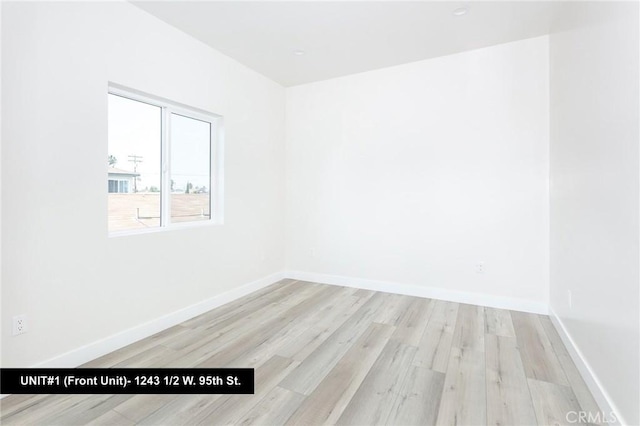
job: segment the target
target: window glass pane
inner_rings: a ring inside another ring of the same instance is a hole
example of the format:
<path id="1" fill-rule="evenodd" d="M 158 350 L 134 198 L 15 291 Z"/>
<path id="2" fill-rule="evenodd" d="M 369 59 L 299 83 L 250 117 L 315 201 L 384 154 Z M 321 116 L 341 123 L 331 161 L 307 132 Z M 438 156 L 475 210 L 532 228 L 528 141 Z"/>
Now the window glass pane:
<path id="1" fill-rule="evenodd" d="M 108 228 L 111 232 L 160 226 L 161 140 L 161 108 L 115 95 L 109 94 L 108 99 L 108 175 L 109 183 L 108 206 Z"/>
<path id="2" fill-rule="evenodd" d="M 170 154 L 171 170 L 170 180 L 171 184 L 171 204 L 170 211 L 172 223 L 186 222 L 206 220 L 210 219 L 210 166 L 211 162 L 210 145 L 211 127 L 210 123 L 175 114 L 171 114 L 171 150 Z"/>

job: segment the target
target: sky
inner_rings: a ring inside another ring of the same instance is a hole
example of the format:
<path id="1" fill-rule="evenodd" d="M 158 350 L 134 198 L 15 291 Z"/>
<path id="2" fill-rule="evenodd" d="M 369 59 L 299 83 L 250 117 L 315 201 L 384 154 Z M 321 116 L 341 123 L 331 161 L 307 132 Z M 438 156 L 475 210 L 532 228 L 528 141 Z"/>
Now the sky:
<path id="1" fill-rule="evenodd" d="M 154 186 L 160 189 L 161 177 L 161 108 L 156 106 L 110 94 L 108 109 L 108 153 L 117 159 L 116 168 L 133 171 L 134 163 L 129 161 L 131 155 L 142 156 L 142 161 L 137 164 L 136 171 L 141 174 L 138 183 L 138 191 Z M 175 183 L 174 190 L 184 190 L 188 181 L 195 187 L 205 186 L 209 189 L 210 148 L 210 124 L 202 121 L 178 115 L 171 114 L 171 178 Z"/>

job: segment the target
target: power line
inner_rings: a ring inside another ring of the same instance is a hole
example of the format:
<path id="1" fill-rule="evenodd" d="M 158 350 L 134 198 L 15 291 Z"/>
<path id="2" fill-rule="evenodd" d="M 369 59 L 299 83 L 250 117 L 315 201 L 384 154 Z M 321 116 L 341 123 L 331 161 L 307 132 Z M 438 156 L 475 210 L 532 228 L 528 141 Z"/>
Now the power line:
<path id="1" fill-rule="evenodd" d="M 143 156 L 133 155 L 128 155 L 129 160 L 128 161 L 133 163 L 134 164 L 133 168 L 133 172 L 137 174 L 137 165 L 142 162 L 143 162 Z M 137 176 L 134 176 L 134 193 L 137 193 Z"/>

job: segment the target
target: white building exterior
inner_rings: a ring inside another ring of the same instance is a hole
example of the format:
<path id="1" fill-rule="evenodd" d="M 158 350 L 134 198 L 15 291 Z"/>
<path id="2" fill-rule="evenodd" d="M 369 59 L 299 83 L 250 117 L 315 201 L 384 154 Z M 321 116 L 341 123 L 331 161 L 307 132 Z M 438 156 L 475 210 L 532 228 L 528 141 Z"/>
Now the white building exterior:
<path id="1" fill-rule="evenodd" d="M 108 168 L 108 193 L 134 193 L 134 180 L 141 174 L 112 167 Z"/>

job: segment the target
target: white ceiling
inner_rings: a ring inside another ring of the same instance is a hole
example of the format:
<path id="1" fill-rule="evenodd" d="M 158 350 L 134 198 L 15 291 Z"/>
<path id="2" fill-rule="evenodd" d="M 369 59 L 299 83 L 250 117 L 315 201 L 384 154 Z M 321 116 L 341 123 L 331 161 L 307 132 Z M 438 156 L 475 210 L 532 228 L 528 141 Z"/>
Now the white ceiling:
<path id="1" fill-rule="evenodd" d="M 553 19 L 554 3 L 538 1 L 532 2 L 474 2 L 334 1 L 291 1 L 287 2 L 255 1 L 135 1 L 137 6 L 283 85 L 290 86 L 416 61 L 541 35 L 548 33 Z M 468 14 L 456 18 L 451 12 L 461 6 L 467 6 Z M 298 49 L 304 50 L 305 54 L 299 57 L 292 52 Z"/>

